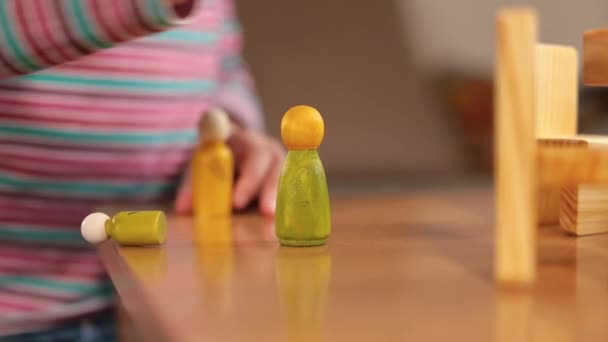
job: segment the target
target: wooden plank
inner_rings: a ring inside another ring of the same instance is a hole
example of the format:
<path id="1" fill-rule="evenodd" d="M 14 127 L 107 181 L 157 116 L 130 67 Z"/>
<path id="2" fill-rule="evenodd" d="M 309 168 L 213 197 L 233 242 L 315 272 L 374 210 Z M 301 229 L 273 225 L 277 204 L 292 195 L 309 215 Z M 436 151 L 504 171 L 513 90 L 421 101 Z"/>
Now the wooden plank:
<path id="1" fill-rule="evenodd" d="M 536 260 L 536 246 L 535 239 L 537 224 L 538 193 L 536 175 L 537 162 L 536 158 L 535 101 L 535 50 L 537 38 L 537 22 L 536 13 L 529 8 L 503 10 L 499 12 L 497 23 L 496 106 L 495 110 L 496 122 L 496 176 L 495 180 L 497 213 L 495 271 L 496 280 L 501 284 L 524 285 L 531 284 L 535 280 Z"/>
<path id="2" fill-rule="evenodd" d="M 584 40 L 583 49 L 583 76 L 584 84 L 590 86 L 608 86 L 608 29 L 597 29 L 588 31 L 584 33 L 583 42 Z"/>
<path id="3" fill-rule="evenodd" d="M 565 46 L 544 44 L 538 44 L 536 48 L 536 64 L 535 68 L 536 86 L 536 138 L 559 135 L 573 135 L 577 134 L 578 98 L 578 55 L 576 49 Z M 555 224 L 559 223 L 560 199 L 560 188 L 555 189 L 541 189 L 539 196 L 539 223 L 544 224 Z"/>
<path id="4" fill-rule="evenodd" d="M 581 136 L 547 138 L 538 140 L 538 177 L 541 188 L 546 188 L 553 189 L 565 186 L 574 186 L 585 183 L 594 184 L 608 183 L 608 137 L 598 136 L 579 135 Z"/>

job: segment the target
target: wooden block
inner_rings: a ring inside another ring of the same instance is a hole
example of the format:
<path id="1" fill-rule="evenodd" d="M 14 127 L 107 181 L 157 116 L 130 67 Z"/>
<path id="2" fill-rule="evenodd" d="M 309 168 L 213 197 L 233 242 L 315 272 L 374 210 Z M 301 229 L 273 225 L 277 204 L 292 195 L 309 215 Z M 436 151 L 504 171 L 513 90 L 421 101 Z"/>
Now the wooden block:
<path id="1" fill-rule="evenodd" d="M 608 86 L 608 29 L 596 29 L 584 33 L 583 43 L 583 74 L 584 84 L 590 86 Z"/>
<path id="2" fill-rule="evenodd" d="M 495 269 L 497 281 L 502 284 L 526 285 L 534 282 L 536 270 L 536 242 L 538 194 L 536 175 L 537 163 L 536 155 L 535 102 L 535 56 L 537 36 L 537 18 L 534 10 L 522 8 L 500 11 L 497 20 L 497 54 L 495 98 L 496 134 L 495 152 L 496 158 L 496 211 L 497 219 Z"/>
<path id="3" fill-rule="evenodd" d="M 581 184 L 597 184 L 608 183 L 608 137 L 604 136 L 579 135 L 575 136 L 538 139 L 538 177 L 541 188 L 548 188 L 552 189 Z"/>
<path id="4" fill-rule="evenodd" d="M 561 190 L 560 203 L 560 225 L 566 232 L 580 236 L 608 232 L 608 185 L 608 137 L 604 136 L 581 135 L 573 137 L 560 139 L 556 138 L 539 141 L 539 170 L 541 183 L 554 186 L 567 185 Z M 549 151 L 541 145 L 554 149 Z"/>
<path id="5" fill-rule="evenodd" d="M 560 214 L 560 226 L 569 233 L 581 236 L 608 232 L 608 178 L 608 136 L 599 136 L 581 135 L 576 137 L 544 139 L 539 140 L 539 177 L 541 185 L 553 188 L 564 186 L 561 193 Z"/>
<path id="6" fill-rule="evenodd" d="M 566 46 L 542 44 L 538 44 L 536 48 L 536 64 L 535 68 L 536 86 L 536 137 L 540 138 L 558 135 L 573 135 L 577 134 L 578 98 L 578 57 L 576 49 Z M 539 196 L 539 223 L 544 224 L 555 224 L 559 223 L 560 197 L 560 188 L 555 189 L 541 189 Z"/>
<path id="7" fill-rule="evenodd" d="M 562 205 L 560 215 L 560 224 L 563 229 L 569 233 L 575 235 L 580 236 L 604 233 L 608 232 L 608 185 L 580 185 L 582 186 L 568 187 L 562 191 Z"/>

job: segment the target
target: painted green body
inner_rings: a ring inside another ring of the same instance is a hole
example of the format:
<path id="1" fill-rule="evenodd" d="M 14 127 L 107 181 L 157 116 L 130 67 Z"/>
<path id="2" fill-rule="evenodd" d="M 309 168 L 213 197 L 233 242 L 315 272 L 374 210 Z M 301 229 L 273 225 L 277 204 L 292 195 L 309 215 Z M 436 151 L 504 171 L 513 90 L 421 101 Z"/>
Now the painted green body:
<path id="1" fill-rule="evenodd" d="M 283 168 L 278 192 L 275 225 L 276 234 L 282 245 L 291 246 L 313 246 L 325 244 L 331 232 L 331 218 L 329 197 L 325 173 L 322 163 L 316 150 L 293 150 L 288 152 Z"/>
<path id="2" fill-rule="evenodd" d="M 118 243 L 122 245 L 131 245 L 135 246 L 150 245 L 156 245 L 164 243 L 166 236 L 166 226 L 167 226 L 165 214 L 161 211 L 131 211 L 129 212 L 120 212 L 106 222 L 105 226 L 106 234 Z"/>

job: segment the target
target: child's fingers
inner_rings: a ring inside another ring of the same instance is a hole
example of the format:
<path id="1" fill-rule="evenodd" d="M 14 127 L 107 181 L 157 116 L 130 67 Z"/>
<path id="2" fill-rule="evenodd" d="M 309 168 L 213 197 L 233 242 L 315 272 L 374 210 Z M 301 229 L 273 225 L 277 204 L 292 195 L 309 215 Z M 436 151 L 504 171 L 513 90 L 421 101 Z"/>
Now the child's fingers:
<path id="1" fill-rule="evenodd" d="M 192 212 L 192 189 L 190 185 L 191 184 L 187 184 L 182 186 L 179 190 L 176 198 L 175 205 L 175 212 L 178 214 L 188 214 Z"/>
<path id="2" fill-rule="evenodd" d="M 265 175 L 266 175 L 272 161 L 272 155 L 261 149 L 256 149 L 254 148 L 248 156 L 242 161 L 240 169 L 240 175 L 236 183 L 234 193 L 234 205 L 237 209 L 241 209 L 248 205 L 257 192 L 261 187 Z"/>
<path id="3" fill-rule="evenodd" d="M 283 158 L 282 159 L 282 153 L 276 155 L 271 165 L 267 175 L 265 179 L 260 198 L 260 211 L 265 215 L 271 217 L 275 215 L 277 193 Z"/>
<path id="4" fill-rule="evenodd" d="M 186 173 L 183 181 L 178 190 L 175 202 L 175 212 L 178 214 L 190 214 L 192 211 L 193 201 L 191 179 L 191 169 L 189 168 Z"/>

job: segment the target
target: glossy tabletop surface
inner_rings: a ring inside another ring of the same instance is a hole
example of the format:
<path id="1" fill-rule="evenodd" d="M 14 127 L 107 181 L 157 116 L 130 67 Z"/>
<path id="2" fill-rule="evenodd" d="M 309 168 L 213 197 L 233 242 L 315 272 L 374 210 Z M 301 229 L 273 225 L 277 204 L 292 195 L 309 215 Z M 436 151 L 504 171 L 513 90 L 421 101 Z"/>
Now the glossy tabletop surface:
<path id="1" fill-rule="evenodd" d="M 275 239 L 273 223 L 254 214 L 234 216 L 232 220 L 196 226 L 189 217 L 169 217 L 169 233 L 167 243 L 159 248 L 120 247 L 112 242 L 103 243 L 99 249 L 133 326 L 145 340 L 198 341 L 604 341 L 608 335 L 608 235 L 575 238 L 564 234 L 556 226 L 539 228 L 539 273 L 535 287 L 527 290 L 500 289 L 493 281 L 493 196 L 488 188 L 472 189 L 402 193 L 336 195 L 332 199 L 333 233 L 327 246 L 308 248 L 281 248 Z"/>

